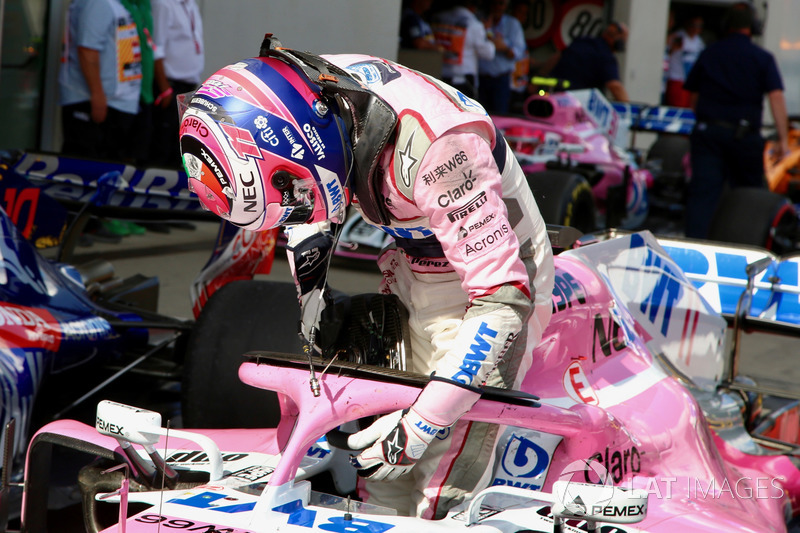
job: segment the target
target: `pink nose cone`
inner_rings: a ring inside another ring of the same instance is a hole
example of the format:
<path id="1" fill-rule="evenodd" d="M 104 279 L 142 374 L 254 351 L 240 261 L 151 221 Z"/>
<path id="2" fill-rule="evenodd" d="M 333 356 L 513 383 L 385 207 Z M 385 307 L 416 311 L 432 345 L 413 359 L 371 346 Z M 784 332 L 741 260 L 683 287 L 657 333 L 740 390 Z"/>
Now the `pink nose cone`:
<path id="1" fill-rule="evenodd" d="M 198 197 L 203 207 L 207 210 L 223 218 L 230 219 L 230 208 L 227 199 L 218 195 L 201 181 L 195 178 L 189 177 L 189 187 Z"/>

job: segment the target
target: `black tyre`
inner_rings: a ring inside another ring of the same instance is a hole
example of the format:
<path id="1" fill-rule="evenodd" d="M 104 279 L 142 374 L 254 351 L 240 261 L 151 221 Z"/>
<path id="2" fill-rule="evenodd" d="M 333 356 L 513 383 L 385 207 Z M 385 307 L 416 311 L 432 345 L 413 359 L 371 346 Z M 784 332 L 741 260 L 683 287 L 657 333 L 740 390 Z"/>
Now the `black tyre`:
<path id="1" fill-rule="evenodd" d="M 281 281 L 233 281 L 220 289 L 210 298 L 196 322 L 188 343 L 182 387 L 182 413 L 184 427 L 231 428 L 276 427 L 280 416 L 276 393 L 245 385 L 238 379 L 238 369 L 243 360 L 243 353 L 254 350 L 267 350 L 303 354 L 302 345 L 298 335 L 299 308 L 294 284 Z"/>
<path id="2" fill-rule="evenodd" d="M 648 162 L 660 161 L 661 172 L 669 176 L 684 176 L 683 157 L 689 152 L 690 144 L 688 135 L 670 134 L 660 134 L 648 150 L 647 157 Z"/>
<path id="3" fill-rule="evenodd" d="M 588 181 L 581 175 L 563 171 L 549 170 L 541 172 L 527 174 L 527 179 L 545 223 L 573 227 L 584 233 L 590 233 L 596 230 L 596 209 L 593 192 Z"/>
<path id="4" fill-rule="evenodd" d="M 756 246 L 768 249 L 779 254 L 785 253 L 793 249 L 798 227 L 798 218 L 796 210 L 786 197 L 761 188 L 742 187 L 728 190 L 723 195 L 709 231 L 709 239 L 718 241 Z"/>

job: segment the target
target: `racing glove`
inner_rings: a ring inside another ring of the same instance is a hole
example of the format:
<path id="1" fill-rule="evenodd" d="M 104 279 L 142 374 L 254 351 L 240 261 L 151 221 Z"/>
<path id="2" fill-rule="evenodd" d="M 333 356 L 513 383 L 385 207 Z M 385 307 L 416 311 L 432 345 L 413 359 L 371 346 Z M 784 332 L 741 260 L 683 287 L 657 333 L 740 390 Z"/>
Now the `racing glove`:
<path id="1" fill-rule="evenodd" d="M 348 439 L 348 447 L 359 450 L 365 448 L 358 456 L 351 456 L 351 464 L 357 468 L 358 475 L 372 481 L 392 481 L 411 470 L 437 435 L 445 435 L 444 431 L 453 424 L 472 407 L 480 396 L 480 392 L 458 386 L 450 382 L 437 380 L 429 383 L 412 406 L 408 409 L 394 412 L 380 418 L 366 429 L 351 435 Z"/>

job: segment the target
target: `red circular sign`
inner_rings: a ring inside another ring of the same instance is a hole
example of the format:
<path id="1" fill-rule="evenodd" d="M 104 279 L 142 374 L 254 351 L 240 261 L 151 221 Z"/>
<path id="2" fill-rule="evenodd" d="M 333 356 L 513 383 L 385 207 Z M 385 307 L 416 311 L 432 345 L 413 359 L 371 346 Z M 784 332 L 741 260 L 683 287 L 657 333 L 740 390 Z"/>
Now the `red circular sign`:
<path id="1" fill-rule="evenodd" d="M 604 20 L 604 0 L 570 0 L 561 7 L 559 19 L 553 39 L 556 46 L 560 51 L 566 48 L 575 38 L 600 35 L 605 25 Z"/>
<path id="2" fill-rule="evenodd" d="M 528 16 L 526 21 L 523 24 L 525 38 L 529 48 L 535 48 L 549 42 L 556 27 L 558 15 L 558 9 L 557 0 L 529 0 Z"/>

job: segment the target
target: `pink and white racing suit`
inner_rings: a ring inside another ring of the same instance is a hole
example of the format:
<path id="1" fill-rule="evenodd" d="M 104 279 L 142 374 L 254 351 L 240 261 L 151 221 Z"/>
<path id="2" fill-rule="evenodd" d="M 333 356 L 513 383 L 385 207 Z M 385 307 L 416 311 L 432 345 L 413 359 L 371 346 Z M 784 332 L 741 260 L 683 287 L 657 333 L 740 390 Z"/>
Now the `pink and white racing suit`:
<path id="1" fill-rule="evenodd" d="M 397 295 L 409 310 L 412 354 L 408 369 L 477 391 L 482 385 L 517 388 L 532 362 L 532 352 L 550 318 L 554 271 L 552 253 L 544 223 L 519 165 L 481 106 L 438 80 L 385 60 L 365 55 L 335 55 L 324 58 L 352 73 L 397 111 L 399 123 L 394 141 L 382 154 L 383 198 L 392 220 L 380 229 L 394 236 L 397 246 L 384 251 L 378 261 L 384 277 L 380 291 Z M 391 483 L 371 482 L 362 484 L 368 502 L 396 508 L 399 513 L 437 519 L 474 492 L 488 486 L 498 426 L 460 421 L 437 437 L 410 473 Z M 442 411 L 465 412 L 463 405 L 448 406 L 449 397 L 439 399 Z"/>

